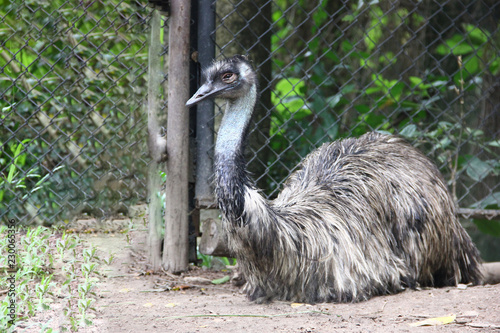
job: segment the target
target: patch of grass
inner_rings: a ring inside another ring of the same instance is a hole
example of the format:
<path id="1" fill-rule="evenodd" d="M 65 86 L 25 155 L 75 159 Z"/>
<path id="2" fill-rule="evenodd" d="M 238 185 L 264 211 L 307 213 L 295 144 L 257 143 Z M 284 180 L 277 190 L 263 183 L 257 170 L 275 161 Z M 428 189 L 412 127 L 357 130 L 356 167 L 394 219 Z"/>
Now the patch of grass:
<path id="1" fill-rule="evenodd" d="M 198 258 L 202 260 L 201 261 L 200 266 L 209 268 L 209 269 L 213 268 L 214 264 L 214 260 L 219 261 L 225 266 L 233 266 L 237 263 L 235 258 L 222 257 L 218 257 L 209 255 L 202 254 L 198 248 L 197 252 Z"/>
<path id="2" fill-rule="evenodd" d="M 97 255 L 97 248 L 85 248 L 80 238 L 73 234 L 69 234 L 56 228 L 34 227 L 16 227 L 16 265 L 15 270 L 8 271 L 7 254 L 8 246 L 7 227 L 2 225 L 0 229 L 0 291 L 8 290 L 10 284 L 7 280 L 10 275 L 15 275 L 15 307 L 16 318 L 14 326 L 10 324 L 8 314 L 11 297 L 6 293 L 0 294 L 0 332 L 12 332 L 24 328 L 39 328 L 41 332 L 74 332 L 85 326 L 92 325 L 92 319 L 95 315 L 95 309 L 93 305 L 96 300 L 95 286 L 99 276 L 98 272 L 100 260 Z M 60 316 L 61 310 L 64 316 Z"/>

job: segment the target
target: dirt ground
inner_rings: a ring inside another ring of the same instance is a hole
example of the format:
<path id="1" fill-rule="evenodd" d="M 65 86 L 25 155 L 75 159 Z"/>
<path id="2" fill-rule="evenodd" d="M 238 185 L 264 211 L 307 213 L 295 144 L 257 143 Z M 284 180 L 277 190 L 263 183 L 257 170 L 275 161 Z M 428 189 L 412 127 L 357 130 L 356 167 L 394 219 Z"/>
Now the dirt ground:
<path id="1" fill-rule="evenodd" d="M 200 332 L 208 333 L 237 332 L 331 332 L 335 331 L 360 332 L 500 332 L 500 285 L 459 288 L 446 288 L 415 291 L 411 290 L 395 295 L 374 298 L 365 302 L 353 304 L 322 304 L 310 305 L 279 302 L 263 305 L 249 302 L 238 288 L 228 283 L 220 285 L 203 284 L 192 277 L 199 277 L 211 280 L 222 277 L 229 272 L 216 272 L 195 268 L 182 276 L 158 275 L 148 275 L 145 271 L 140 251 L 145 248 L 145 237 L 136 232 L 128 243 L 125 235 L 119 234 L 110 235 L 96 234 L 83 236 L 85 241 L 98 247 L 103 256 L 113 253 L 115 258 L 111 265 L 100 270 L 103 276 L 98 286 L 97 316 L 94 320 L 94 326 L 79 330 L 85 332 Z M 409 325 L 426 319 L 454 315 L 456 319 L 447 325 L 413 327 Z"/>

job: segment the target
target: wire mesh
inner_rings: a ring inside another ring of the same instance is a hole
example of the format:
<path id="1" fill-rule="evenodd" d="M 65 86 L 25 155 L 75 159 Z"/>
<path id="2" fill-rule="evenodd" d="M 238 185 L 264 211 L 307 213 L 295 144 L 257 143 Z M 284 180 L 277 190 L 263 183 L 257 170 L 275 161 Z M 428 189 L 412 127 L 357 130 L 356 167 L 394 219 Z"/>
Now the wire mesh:
<path id="1" fill-rule="evenodd" d="M 0 66 L 1 70 L 0 89 L 2 131 L 0 137 L 2 148 L 0 155 L 0 217 L 7 216 L 23 223 L 57 223 L 86 214 L 99 217 L 127 213 L 128 206 L 145 198 L 145 170 L 147 150 L 145 146 L 145 122 L 142 106 L 146 95 L 147 47 L 148 11 L 139 2 L 117 1 L 102 1 L 80 2 L 56 0 L 51 2 L 39 1 L 0 1 Z"/>
<path id="2" fill-rule="evenodd" d="M 259 144 L 251 146 L 250 164 L 261 186 L 267 190 L 268 197 L 275 196 L 286 177 L 306 154 L 322 143 L 375 130 L 399 134 L 405 137 L 437 163 L 460 207 L 499 209 L 500 203 L 499 173 L 500 148 L 500 33 L 499 29 L 500 3 L 493 1 L 386 1 L 382 2 L 261 0 L 250 3 L 245 1 L 217 2 L 217 27 L 214 35 L 219 57 L 228 57 L 235 53 L 248 54 L 260 69 L 261 94 L 260 113 L 253 129 L 254 140 L 264 137 Z"/>

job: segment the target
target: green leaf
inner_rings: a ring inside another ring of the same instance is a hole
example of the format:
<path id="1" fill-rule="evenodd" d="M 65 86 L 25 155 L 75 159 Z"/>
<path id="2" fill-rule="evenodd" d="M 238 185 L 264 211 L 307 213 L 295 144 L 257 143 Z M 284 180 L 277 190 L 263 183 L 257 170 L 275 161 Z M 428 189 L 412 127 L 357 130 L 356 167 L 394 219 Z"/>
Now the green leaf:
<path id="1" fill-rule="evenodd" d="M 436 149 L 446 149 L 452 144 L 452 140 L 448 137 L 445 137 L 440 140 L 439 141 L 435 146 Z"/>
<path id="2" fill-rule="evenodd" d="M 466 129 L 467 133 L 468 133 L 476 139 L 481 137 L 485 134 L 484 133 L 482 130 L 478 129 L 472 129 L 468 127 Z M 460 128 L 460 126 L 456 126 L 459 128 Z"/>
<path id="3" fill-rule="evenodd" d="M 422 78 L 413 76 L 410 76 L 409 79 L 410 82 L 412 87 L 416 87 L 422 84 L 423 80 Z"/>
<path id="4" fill-rule="evenodd" d="M 480 65 L 481 61 L 479 57 L 477 56 L 473 56 L 467 58 L 464 63 L 464 68 L 467 74 L 472 75 L 473 75 L 479 72 L 480 70 Z"/>
<path id="5" fill-rule="evenodd" d="M 480 181 L 486 177 L 492 170 L 492 167 L 487 163 L 483 161 L 476 157 L 473 157 L 468 163 L 468 165 L 466 171 L 469 177 L 476 181 Z"/>
<path id="6" fill-rule="evenodd" d="M 355 16 L 351 14 L 347 14 L 342 18 L 341 19 L 342 21 L 347 22 L 351 22 L 355 20 Z"/>
<path id="7" fill-rule="evenodd" d="M 390 92 L 391 96 L 395 101 L 399 101 L 402 93 L 405 86 L 405 83 L 401 82 L 398 82 L 390 88 Z"/>
<path id="8" fill-rule="evenodd" d="M 463 55 L 468 54 L 475 51 L 474 47 L 470 45 L 465 42 L 464 42 L 462 43 L 461 43 L 452 47 L 450 47 L 454 55 Z"/>
<path id="9" fill-rule="evenodd" d="M 334 61 L 336 63 L 340 63 L 340 60 L 337 54 L 331 51 L 329 51 L 325 54 L 326 58 L 327 58 Z"/>
<path id="10" fill-rule="evenodd" d="M 11 110 L 17 103 L 14 103 L 6 107 L 4 107 L 0 110 L 3 112 L 7 112 Z"/>
<path id="11" fill-rule="evenodd" d="M 430 84 L 434 87 L 436 87 L 445 86 L 448 82 L 449 81 L 442 80 L 437 80 L 433 82 Z"/>
<path id="12" fill-rule="evenodd" d="M 303 107 L 299 109 L 293 114 L 293 119 L 299 121 L 311 115 L 312 113 L 312 112 L 309 108 L 305 107 Z"/>
<path id="13" fill-rule="evenodd" d="M 364 104 L 359 104 L 361 105 L 357 105 L 354 107 L 359 113 L 364 114 L 370 111 L 371 109 L 368 105 Z"/>
<path id="14" fill-rule="evenodd" d="M 483 219 L 473 219 L 474 224 L 476 225 L 481 232 L 492 235 L 496 237 L 500 237 L 500 221 Z"/>
<path id="15" fill-rule="evenodd" d="M 450 52 L 450 48 L 446 45 L 445 44 L 441 44 L 436 48 L 435 52 L 440 55 L 445 55 L 449 53 Z"/>
<path id="16" fill-rule="evenodd" d="M 489 33 L 486 33 L 482 31 L 482 30 L 475 26 L 470 24 L 466 24 L 465 26 L 464 24 L 464 29 L 468 32 L 470 40 L 474 43 L 472 44 L 479 46 L 487 42 L 489 38 Z"/>
<path id="17" fill-rule="evenodd" d="M 401 110 L 412 111 L 420 110 L 421 109 L 420 104 L 406 100 L 404 100 L 400 103 L 401 107 Z"/>
<path id="18" fill-rule="evenodd" d="M 339 93 L 327 98 L 327 102 L 330 107 L 333 108 L 338 104 L 342 97 L 343 96 Z"/>
<path id="19" fill-rule="evenodd" d="M 418 127 L 414 124 L 410 124 L 401 130 L 399 134 L 407 138 L 411 138 L 416 137 L 418 133 L 417 128 Z"/>
<path id="20" fill-rule="evenodd" d="M 376 130 L 375 132 L 387 135 L 391 135 L 394 133 L 389 132 L 391 131 L 381 130 Z"/>
<path id="21" fill-rule="evenodd" d="M 305 82 L 298 78 L 291 78 L 287 79 L 281 79 L 276 85 L 275 92 L 272 97 L 278 98 L 278 103 L 280 98 L 285 98 L 293 96 L 299 96 L 303 94 L 303 90 L 305 86 Z"/>
<path id="22" fill-rule="evenodd" d="M 386 121 L 386 117 L 383 115 L 378 115 L 371 113 L 365 115 L 364 119 L 363 119 L 366 124 L 370 126 L 371 129 L 375 129 L 376 128 L 380 125 L 384 123 Z"/>
<path id="23" fill-rule="evenodd" d="M 214 284 L 218 285 L 219 284 L 223 284 L 229 281 L 230 279 L 230 277 L 226 275 L 226 276 L 223 277 L 218 279 L 212 280 L 211 283 Z"/>
<path id="24" fill-rule="evenodd" d="M 328 13 L 326 11 L 322 10 L 315 10 L 312 16 L 315 24 L 318 26 L 322 25 L 328 17 Z"/>
<path id="25" fill-rule="evenodd" d="M 464 41 L 464 36 L 459 34 L 455 34 L 454 36 L 446 40 L 444 44 L 439 45 L 436 49 L 436 53 L 443 55 L 447 55 L 451 53 L 455 55 L 461 55 L 470 53 L 474 51 L 474 47 L 473 47 Z"/>
<path id="26" fill-rule="evenodd" d="M 348 53 L 353 49 L 353 45 L 347 40 L 345 40 L 341 42 L 341 46 L 342 50 L 344 53 Z"/>
<path id="27" fill-rule="evenodd" d="M 382 91 L 383 91 L 383 88 L 379 87 L 370 87 L 372 88 L 367 88 L 365 91 L 366 94 L 369 95 Z"/>
<path id="28" fill-rule="evenodd" d="M 356 91 L 356 85 L 354 84 L 348 84 L 341 88 L 342 94 L 348 94 Z"/>
<path id="29" fill-rule="evenodd" d="M 500 207 L 500 192 L 496 192 L 489 195 L 478 203 L 474 204 L 473 206 L 474 208 L 491 209 L 496 209 Z"/>
<path id="30" fill-rule="evenodd" d="M 495 141 L 491 141 L 487 143 L 490 146 L 500 148 L 500 140 L 493 140 Z"/>
<path id="31" fill-rule="evenodd" d="M 500 72 L 500 57 L 496 57 L 491 63 L 489 67 L 489 71 L 494 75 L 497 76 Z"/>
<path id="32" fill-rule="evenodd" d="M 455 34 L 454 36 L 447 40 L 436 48 L 436 53 L 440 54 L 441 55 L 446 55 L 450 53 L 454 46 L 463 41 L 463 36 L 459 34 Z"/>
<path id="33" fill-rule="evenodd" d="M 339 129 L 339 125 L 336 123 L 332 126 L 329 127 L 327 131 L 327 135 L 328 135 L 330 139 L 335 140 L 338 136 Z"/>

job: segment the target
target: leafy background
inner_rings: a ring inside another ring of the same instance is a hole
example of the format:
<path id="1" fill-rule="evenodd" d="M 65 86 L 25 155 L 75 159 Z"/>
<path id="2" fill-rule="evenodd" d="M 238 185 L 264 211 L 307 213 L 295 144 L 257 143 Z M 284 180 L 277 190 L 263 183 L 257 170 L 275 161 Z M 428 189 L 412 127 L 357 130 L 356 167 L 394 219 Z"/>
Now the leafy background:
<path id="1" fill-rule="evenodd" d="M 272 198 L 279 192 L 281 184 L 297 163 L 313 149 L 326 142 L 345 137 L 356 136 L 374 130 L 402 135 L 424 152 L 439 166 L 460 208 L 500 209 L 500 59 L 499 4 L 494 1 L 438 1 L 404 2 L 354 1 L 348 2 L 330 1 L 274 0 L 270 18 L 249 5 L 238 3 L 223 12 L 218 11 L 216 42 L 220 56 L 231 56 L 233 52 L 240 52 L 259 59 L 261 72 L 265 72 L 265 63 L 270 62 L 271 74 L 260 73 L 262 101 L 259 106 L 266 116 L 257 120 L 253 130 L 254 138 L 263 137 L 268 149 L 253 146 L 249 158 L 260 187 Z M 489 260 L 500 260 L 497 248 L 500 224 L 493 220 L 464 220 L 463 223 L 473 235 L 478 228 L 486 234 L 474 239 L 478 243 L 484 243 L 483 256 Z M 260 36 L 256 25 L 269 23 Z M 260 48 L 269 48 L 271 55 L 260 56 Z M 236 24 L 247 11 L 245 25 Z M 271 40 L 266 45 L 265 34 L 271 30 Z M 267 1 L 256 1 L 256 6 L 266 6 Z M 270 95 L 270 103 L 265 102 L 265 95 Z M 227 30 L 230 38 L 224 39 Z"/>
<path id="2" fill-rule="evenodd" d="M 145 198 L 145 167 L 147 163 L 145 141 L 145 116 L 142 108 L 146 95 L 147 45 L 148 11 L 140 3 L 123 1 L 94 1 L 88 2 L 58 1 L 16 1 L 0 0 L 0 67 L 3 73 L 0 80 L 1 120 L 3 130 L 0 135 L 2 150 L 0 154 L 0 218 L 7 215 L 25 224 L 34 222 L 48 224 L 67 222 L 74 216 L 89 215 L 101 217 L 126 213 L 129 205 Z"/>

